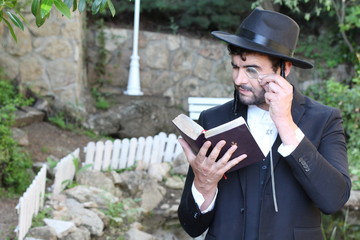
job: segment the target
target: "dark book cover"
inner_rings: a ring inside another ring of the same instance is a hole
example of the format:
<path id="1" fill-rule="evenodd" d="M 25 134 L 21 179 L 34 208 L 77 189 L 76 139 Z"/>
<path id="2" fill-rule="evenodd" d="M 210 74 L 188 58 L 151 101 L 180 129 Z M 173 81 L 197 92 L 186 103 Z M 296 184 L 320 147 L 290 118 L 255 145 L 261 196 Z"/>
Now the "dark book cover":
<path id="1" fill-rule="evenodd" d="M 213 146 L 215 146 L 217 142 L 221 140 L 225 140 L 226 142 L 225 146 L 222 149 L 219 154 L 220 159 L 225 153 L 233 144 L 238 146 L 236 150 L 232 155 L 230 160 L 235 158 L 243 154 L 247 154 L 247 158 L 246 158 L 233 167 L 228 172 L 234 171 L 260 161 L 265 157 L 250 132 L 247 126 L 244 124 L 229 130 L 207 138 L 207 140 L 211 141 Z"/>
<path id="2" fill-rule="evenodd" d="M 218 133 L 208 137 L 204 136 L 208 133 L 204 133 L 204 129 L 200 134 L 199 131 L 201 126 L 196 123 L 195 127 L 197 128 L 196 131 L 190 131 L 194 125 L 194 121 L 189 118 L 182 116 L 180 125 L 179 120 L 173 120 L 173 122 L 180 133 L 182 137 L 189 145 L 194 153 L 197 154 L 204 143 L 207 140 L 211 141 L 212 145 L 207 153 L 209 154 L 215 145 L 221 140 L 226 140 L 226 145 L 222 149 L 219 154 L 219 160 L 232 145 L 237 145 L 238 147 L 232 155 L 230 160 L 235 158 L 243 154 L 247 154 L 247 157 L 238 164 L 228 171 L 229 172 L 237 170 L 241 168 L 260 161 L 265 157 L 262 152 L 252 135 L 245 122 L 239 125 L 234 125 L 231 129 L 224 131 L 217 131 Z M 222 125 L 234 124 L 231 121 Z M 211 133 L 211 130 L 207 132 Z"/>

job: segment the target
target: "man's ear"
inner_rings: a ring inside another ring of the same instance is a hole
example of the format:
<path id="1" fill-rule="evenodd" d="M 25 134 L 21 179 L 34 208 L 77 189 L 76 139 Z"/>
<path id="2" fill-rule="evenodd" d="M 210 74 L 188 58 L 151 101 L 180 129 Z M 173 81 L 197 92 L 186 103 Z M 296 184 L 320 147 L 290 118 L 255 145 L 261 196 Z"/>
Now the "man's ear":
<path id="1" fill-rule="evenodd" d="M 285 76 L 287 77 L 290 73 L 292 66 L 293 65 L 292 62 L 286 61 L 285 64 L 284 68 L 285 66 Z"/>

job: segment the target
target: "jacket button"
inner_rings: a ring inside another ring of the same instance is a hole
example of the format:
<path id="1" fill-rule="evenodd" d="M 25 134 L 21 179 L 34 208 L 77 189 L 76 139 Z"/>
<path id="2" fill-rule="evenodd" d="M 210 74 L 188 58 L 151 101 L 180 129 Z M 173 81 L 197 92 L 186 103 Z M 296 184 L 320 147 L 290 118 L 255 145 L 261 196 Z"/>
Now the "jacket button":
<path id="1" fill-rule="evenodd" d="M 198 219 L 199 213 L 197 212 L 195 212 L 194 217 L 193 215 L 194 219 Z"/>
<path id="2" fill-rule="evenodd" d="M 242 208 L 240 210 L 241 214 L 244 214 L 245 210 L 246 209 Z"/>

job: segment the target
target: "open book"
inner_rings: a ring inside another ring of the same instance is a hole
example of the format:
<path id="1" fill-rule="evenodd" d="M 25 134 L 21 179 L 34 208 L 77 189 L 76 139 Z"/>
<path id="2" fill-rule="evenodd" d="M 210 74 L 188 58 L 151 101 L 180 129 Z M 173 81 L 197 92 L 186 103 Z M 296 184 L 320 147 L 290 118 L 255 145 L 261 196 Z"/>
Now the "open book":
<path id="1" fill-rule="evenodd" d="M 226 144 L 222 149 L 219 155 L 218 159 L 222 157 L 225 153 L 232 145 L 236 144 L 238 147 L 231 157 L 231 159 L 239 156 L 244 153 L 247 154 L 247 158 L 243 160 L 238 164 L 228 171 L 234 171 L 259 161 L 265 157 L 252 135 L 243 117 L 240 117 L 216 127 L 208 130 L 205 130 L 198 124 L 189 117 L 184 114 L 181 114 L 172 120 L 183 139 L 189 144 L 194 154 L 197 154 L 205 141 L 209 140 L 212 144 L 208 152 L 208 155 L 215 145 L 221 140 L 225 140 Z"/>

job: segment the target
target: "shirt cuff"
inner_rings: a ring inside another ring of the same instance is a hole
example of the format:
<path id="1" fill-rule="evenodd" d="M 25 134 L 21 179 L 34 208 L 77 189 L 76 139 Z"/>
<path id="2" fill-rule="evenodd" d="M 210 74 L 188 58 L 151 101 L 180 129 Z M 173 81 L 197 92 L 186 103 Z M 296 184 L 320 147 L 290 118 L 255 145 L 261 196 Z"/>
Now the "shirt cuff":
<path id="1" fill-rule="evenodd" d="M 193 182 L 191 190 L 195 201 L 198 206 L 199 210 L 202 204 L 203 204 L 205 200 L 202 194 L 198 191 Z M 217 197 L 218 189 L 216 189 L 216 192 L 214 198 L 208 208 L 203 211 L 201 211 L 202 214 L 206 213 L 214 209 L 215 201 Z"/>
<path id="2" fill-rule="evenodd" d="M 296 148 L 296 146 L 292 145 L 284 145 L 283 143 L 279 146 L 278 151 L 283 157 L 286 157 L 290 155 Z M 297 138 L 298 142 L 301 142 L 304 137 L 304 133 L 302 132 L 300 128 L 297 128 L 295 132 L 296 140 Z"/>

